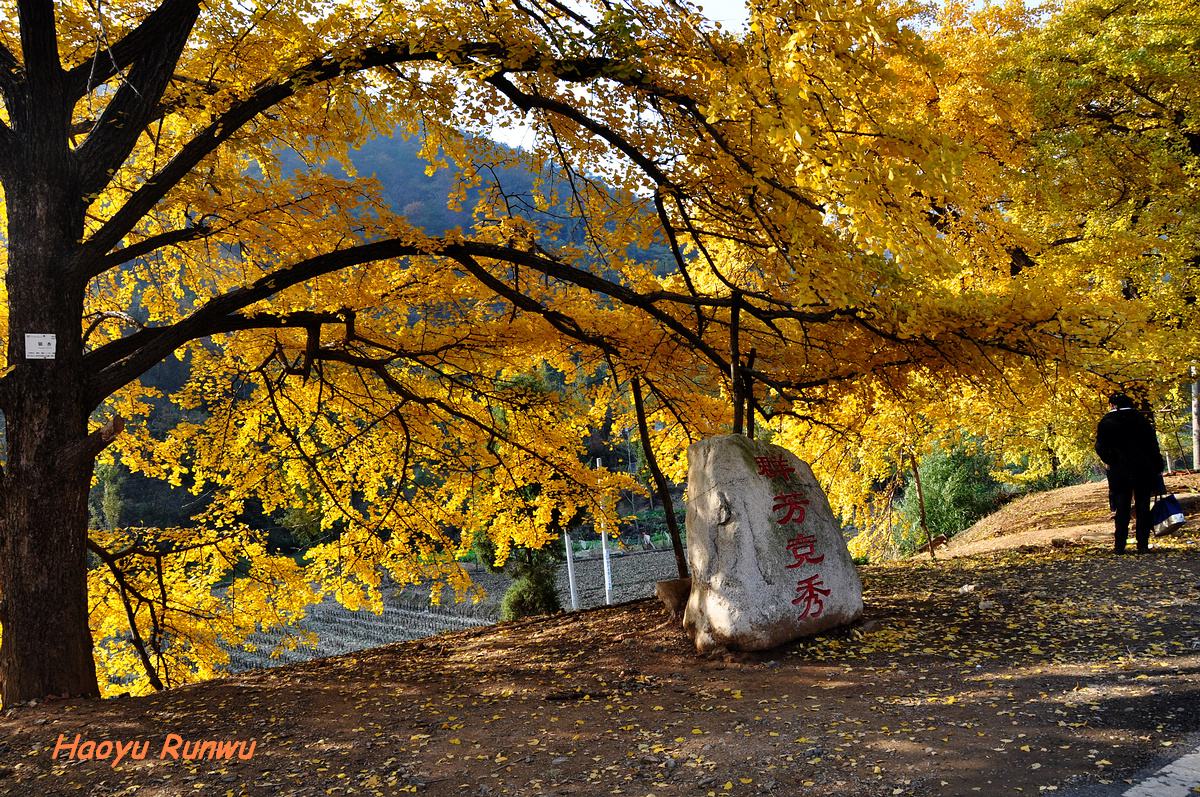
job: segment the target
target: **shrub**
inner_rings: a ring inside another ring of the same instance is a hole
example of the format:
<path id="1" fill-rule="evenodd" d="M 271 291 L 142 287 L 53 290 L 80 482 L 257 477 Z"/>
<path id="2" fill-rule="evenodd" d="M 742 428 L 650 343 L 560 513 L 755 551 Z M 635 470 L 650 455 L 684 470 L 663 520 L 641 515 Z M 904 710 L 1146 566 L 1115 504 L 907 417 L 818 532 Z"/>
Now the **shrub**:
<path id="1" fill-rule="evenodd" d="M 948 538 L 972 525 L 976 521 L 995 510 L 1003 501 L 1006 491 L 992 473 L 993 459 L 981 450 L 957 446 L 948 449 L 936 449 L 921 461 L 920 470 L 927 525 L 931 536 L 944 535 Z M 920 524 L 920 504 L 916 485 L 910 475 L 906 483 L 900 511 L 905 521 L 906 530 L 897 542 L 902 554 L 910 554 L 926 543 L 925 533 Z"/>
<path id="2" fill-rule="evenodd" d="M 1103 478 L 1103 471 L 1097 472 L 1096 466 L 1082 466 L 1075 468 L 1060 468 L 1028 482 L 1023 486 L 1022 493 L 1033 493 L 1086 483 Z"/>
<path id="3" fill-rule="evenodd" d="M 562 609 L 555 585 L 555 562 L 551 556 L 532 556 L 519 570 L 516 579 L 506 591 L 501 601 L 500 612 L 500 620 L 510 620 L 556 612 Z"/>
<path id="4" fill-rule="evenodd" d="M 495 573 L 502 572 L 504 568 L 497 568 L 495 564 L 496 548 L 494 541 L 487 534 L 479 534 L 474 538 L 472 546 L 471 553 L 477 562 L 483 566 L 487 571 Z"/>

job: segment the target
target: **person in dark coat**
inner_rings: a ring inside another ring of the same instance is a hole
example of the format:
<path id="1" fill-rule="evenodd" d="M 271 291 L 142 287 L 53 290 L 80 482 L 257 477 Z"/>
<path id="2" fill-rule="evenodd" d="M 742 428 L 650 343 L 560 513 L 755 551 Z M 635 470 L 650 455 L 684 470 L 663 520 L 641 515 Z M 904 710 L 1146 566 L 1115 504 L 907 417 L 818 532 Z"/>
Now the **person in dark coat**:
<path id="1" fill-rule="evenodd" d="M 1162 490 L 1162 473 L 1165 463 L 1160 452 L 1155 430 L 1148 418 L 1135 408 L 1132 400 L 1123 393 L 1115 393 L 1109 398 L 1110 410 L 1098 423 L 1094 450 L 1105 465 L 1109 490 L 1110 507 L 1115 511 L 1114 550 L 1118 553 L 1124 552 L 1127 542 L 1132 500 L 1137 550 L 1141 554 L 1148 550 L 1151 527 L 1150 504 L 1152 497 Z"/>

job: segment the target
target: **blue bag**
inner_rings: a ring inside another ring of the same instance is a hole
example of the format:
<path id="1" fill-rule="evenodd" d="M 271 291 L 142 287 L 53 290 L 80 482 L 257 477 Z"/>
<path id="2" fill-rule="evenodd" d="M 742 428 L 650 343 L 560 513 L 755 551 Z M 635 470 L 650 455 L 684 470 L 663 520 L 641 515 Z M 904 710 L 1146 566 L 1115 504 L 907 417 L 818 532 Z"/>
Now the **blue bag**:
<path id="1" fill-rule="evenodd" d="M 1172 533 L 1185 523 L 1186 518 L 1178 501 L 1172 493 L 1157 497 L 1151 511 L 1151 519 L 1154 536 L 1162 536 Z"/>

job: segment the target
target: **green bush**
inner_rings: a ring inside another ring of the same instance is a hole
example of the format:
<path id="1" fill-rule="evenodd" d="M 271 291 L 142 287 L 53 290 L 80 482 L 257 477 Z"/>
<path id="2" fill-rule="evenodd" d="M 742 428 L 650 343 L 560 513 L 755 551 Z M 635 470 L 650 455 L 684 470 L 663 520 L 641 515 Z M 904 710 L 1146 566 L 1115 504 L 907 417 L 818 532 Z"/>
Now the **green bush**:
<path id="1" fill-rule="evenodd" d="M 639 528 L 653 537 L 662 535 L 665 539 L 669 539 L 669 530 L 666 520 L 665 510 L 660 506 L 653 509 L 647 509 L 637 513 Z M 686 520 L 685 513 L 676 510 L 677 526 L 683 534 Z"/>
<path id="2" fill-rule="evenodd" d="M 984 452 L 977 449 L 956 446 L 949 449 L 936 449 L 920 462 L 920 474 L 924 497 L 926 519 L 930 536 L 944 535 L 949 538 L 998 508 L 1006 496 L 1004 488 L 992 474 L 993 459 Z M 897 542 L 902 554 L 911 554 L 927 542 L 920 521 L 920 506 L 916 484 L 911 475 L 906 482 L 900 508 L 907 530 Z"/>
<path id="3" fill-rule="evenodd" d="M 561 546 L 552 544 L 538 550 L 514 545 L 505 564 L 500 569 L 495 566 L 496 548 L 491 539 L 482 535 L 474 541 L 472 554 L 484 567 L 493 572 L 503 572 L 514 579 L 502 597 L 500 611 L 500 620 L 510 620 L 556 612 L 562 609 L 556 590 L 555 581 L 557 566 L 565 555 Z"/>
<path id="4" fill-rule="evenodd" d="M 1021 493 L 1035 493 L 1095 481 L 1103 477 L 1103 472 L 1097 472 L 1096 467 L 1081 467 L 1077 468 L 1059 468 L 1023 485 Z"/>
<path id="5" fill-rule="evenodd" d="M 549 555 L 530 558 L 520 569 L 515 581 L 509 587 L 503 596 L 500 608 L 500 620 L 512 620 L 560 611 L 561 607 L 555 585 L 555 562 Z"/>

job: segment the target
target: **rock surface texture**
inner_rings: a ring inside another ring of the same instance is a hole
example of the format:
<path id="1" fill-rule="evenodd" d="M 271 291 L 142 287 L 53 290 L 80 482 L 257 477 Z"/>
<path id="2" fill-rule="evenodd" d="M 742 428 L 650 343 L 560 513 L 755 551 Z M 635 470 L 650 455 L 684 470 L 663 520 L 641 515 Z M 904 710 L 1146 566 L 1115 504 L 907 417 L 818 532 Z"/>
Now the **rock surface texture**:
<path id="1" fill-rule="evenodd" d="M 683 624 L 700 652 L 723 647 L 736 650 L 764 650 L 856 620 L 863 611 L 861 582 L 833 513 L 809 466 L 787 450 L 738 435 L 724 435 L 696 443 L 689 448 L 686 527 L 692 586 Z"/>

